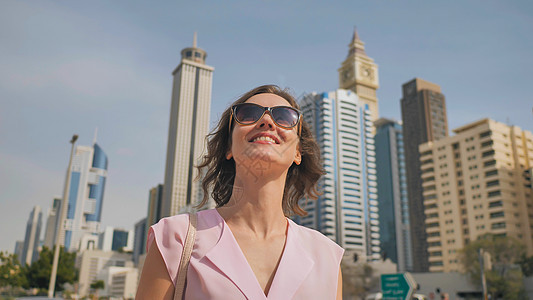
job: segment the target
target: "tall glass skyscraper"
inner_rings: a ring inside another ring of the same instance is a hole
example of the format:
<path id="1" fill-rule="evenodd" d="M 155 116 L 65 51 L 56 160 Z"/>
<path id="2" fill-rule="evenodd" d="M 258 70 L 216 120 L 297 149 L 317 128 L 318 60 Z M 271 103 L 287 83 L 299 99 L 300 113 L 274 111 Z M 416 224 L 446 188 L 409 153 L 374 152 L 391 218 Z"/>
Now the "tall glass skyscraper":
<path id="1" fill-rule="evenodd" d="M 402 128 L 401 123 L 388 119 L 382 118 L 375 121 L 376 131 L 375 137 L 378 191 L 381 250 L 384 256 L 390 258 L 392 262 L 396 263 L 399 272 L 403 272 L 412 270 L 412 255 L 409 220 L 409 207 L 407 193 L 407 188 L 405 162 Z"/>
<path id="2" fill-rule="evenodd" d="M 373 126 L 371 112 L 366 105 L 361 105 L 356 94 L 352 91 L 340 89 L 335 91 L 320 94 L 314 93 L 306 94 L 301 98 L 300 103 L 305 121 L 310 124 L 321 151 L 323 167 L 327 173 L 319 180 L 319 190 L 323 193 L 317 201 L 309 200 L 302 205 L 308 211 L 308 216 L 294 218 L 300 224 L 318 230 L 348 250 L 352 250 L 368 260 L 380 259 L 380 251 L 376 171 L 374 139 L 372 133 Z"/>
<path id="3" fill-rule="evenodd" d="M 93 147 L 83 146 L 77 146 L 72 161 L 67 213 L 65 225 L 65 229 L 64 244 L 66 249 L 70 251 L 97 248 L 103 203 L 105 184 L 107 176 L 108 158 L 102 149 L 98 144 L 94 143 Z"/>

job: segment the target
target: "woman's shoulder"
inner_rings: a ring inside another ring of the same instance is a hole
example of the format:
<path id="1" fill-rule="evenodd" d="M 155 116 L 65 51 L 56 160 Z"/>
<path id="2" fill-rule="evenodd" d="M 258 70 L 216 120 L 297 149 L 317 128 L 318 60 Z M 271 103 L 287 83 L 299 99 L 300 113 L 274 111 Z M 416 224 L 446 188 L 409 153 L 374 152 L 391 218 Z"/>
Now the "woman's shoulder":
<path id="1" fill-rule="evenodd" d="M 163 218 L 161 219 L 155 224 L 152 226 L 163 227 L 168 227 L 172 228 L 181 227 L 180 225 L 184 225 L 188 224 L 189 220 L 189 214 L 185 213 L 186 214 L 180 214 Z"/>
<path id="2" fill-rule="evenodd" d="M 342 255 L 345 250 L 329 238 L 320 232 L 316 230 L 297 224 L 294 221 L 290 220 L 291 224 L 297 231 L 299 236 L 299 240 L 303 243 L 311 247 L 317 247 L 330 249 L 338 254 Z"/>

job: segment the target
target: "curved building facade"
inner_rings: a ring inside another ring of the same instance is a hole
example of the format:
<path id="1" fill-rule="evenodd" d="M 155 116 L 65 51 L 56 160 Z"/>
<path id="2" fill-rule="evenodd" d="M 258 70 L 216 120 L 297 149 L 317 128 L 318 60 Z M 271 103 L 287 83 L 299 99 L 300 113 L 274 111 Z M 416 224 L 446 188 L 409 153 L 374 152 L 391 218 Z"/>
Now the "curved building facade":
<path id="1" fill-rule="evenodd" d="M 107 156 L 101 147 L 95 143 L 93 147 L 83 146 L 77 146 L 72 161 L 67 214 L 65 224 L 65 229 L 64 244 L 66 249 L 70 251 L 92 249 L 98 248 L 98 235 L 100 228 L 104 194 L 107 175 L 108 160 Z"/>

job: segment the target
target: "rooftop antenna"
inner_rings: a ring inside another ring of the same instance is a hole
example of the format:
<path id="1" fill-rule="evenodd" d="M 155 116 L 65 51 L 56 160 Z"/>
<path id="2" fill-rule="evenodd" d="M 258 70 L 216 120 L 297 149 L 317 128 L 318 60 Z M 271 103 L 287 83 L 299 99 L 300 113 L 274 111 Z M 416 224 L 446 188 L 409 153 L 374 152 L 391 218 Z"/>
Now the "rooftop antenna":
<path id="1" fill-rule="evenodd" d="M 97 138 L 98 128 L 96 127 L 95 129 L 93 141 L 93 145 L 96 144 Z"/>
<path id="2" fill-rule="evenodd" d="M 193 37 L 193 48 L 197 48 L 197 33 L 195 30 Z"/>

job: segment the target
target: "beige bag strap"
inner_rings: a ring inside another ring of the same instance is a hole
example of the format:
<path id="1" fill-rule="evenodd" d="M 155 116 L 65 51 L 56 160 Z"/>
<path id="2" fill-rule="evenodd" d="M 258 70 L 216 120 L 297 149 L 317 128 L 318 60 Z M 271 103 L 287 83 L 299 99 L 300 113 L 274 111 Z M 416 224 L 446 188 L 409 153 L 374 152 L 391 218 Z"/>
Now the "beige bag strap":
<path id="1" fill-rule="evenodd" d="M 197 213 L 189 213 L 189 223 L 187 233 L 179 266 L 178 268 L 174 294 L 174 300 L 182 300 L 184 296 L 185 287 L 187 272 L 188 267 L 193 248 L 195 241 L 196 230 L 197 224 Z"/>

